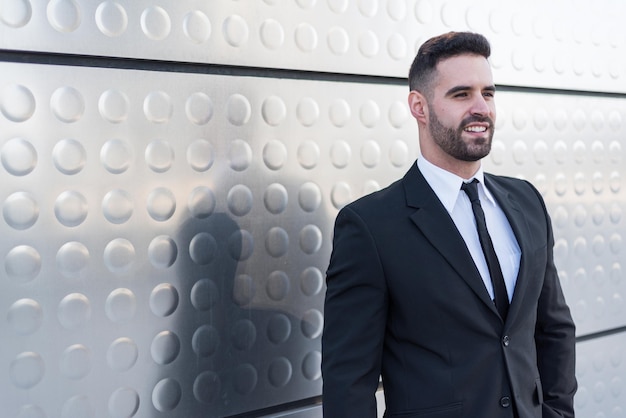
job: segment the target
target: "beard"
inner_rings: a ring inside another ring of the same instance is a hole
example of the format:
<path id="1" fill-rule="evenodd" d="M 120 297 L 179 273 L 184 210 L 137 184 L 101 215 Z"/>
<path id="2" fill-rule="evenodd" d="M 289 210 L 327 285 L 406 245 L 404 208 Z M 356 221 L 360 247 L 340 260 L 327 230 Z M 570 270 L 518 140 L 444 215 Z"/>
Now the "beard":
<path id="1" fill-rule="evenodd" d="M 430 133 L 435 143 L 447 154 L 458 160 L 471 162 L 480 160 L 490 153 L 493 135 L 493 121 L 487 117 L 471 116 L 463 120 L 457 129 L 449 128 L 443 125 L 440 121 L 435 112 L 430 112 L 429 117 Z M 485 137 L 473 139 L 469 141 L 464 141 L 462 137 L 465 126 L 473 122 L 489 123 L 489 128 L 485 133 Z"/>

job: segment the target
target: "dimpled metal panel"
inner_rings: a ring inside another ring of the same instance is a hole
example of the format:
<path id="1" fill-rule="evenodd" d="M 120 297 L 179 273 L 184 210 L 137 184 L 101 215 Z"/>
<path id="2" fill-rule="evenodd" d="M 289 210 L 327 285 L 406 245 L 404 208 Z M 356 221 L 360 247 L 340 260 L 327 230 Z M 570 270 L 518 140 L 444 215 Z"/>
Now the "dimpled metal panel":
<path id="1" fill-rule="evenodd" d="M 0 302 L 5 318 L 0 324 L 4 344 L 0 345 L 0 359 L 5 371 L 0 382 L 0 403 L 9 416 L 32 413 L 66 417 L 133 416 L 226 416 L 320 395 L 320 341 L 322 327 L 323 277 L 330 251 L 332 222 L 340 206 L 388 183 L 405 172 L 417 154 L 414 128 L 404 101 L 406 88 L 258 78 L 2 63 L 0 92 L 1 228 L 2 288 Z"/>
<path id="2" fill-rule="evenodd" d="M 494 43 L 493 64 L 501 73 L 500 83 L 511 85 L 626 93 L 626 39 L 622 18 L 626 13 L 626 3 L 612 0 L 598 0 L 591 3 L 582 0 L 524 1 L 477 0 L 470 2 L 462 0 L 328 0 L 164 1 L 156 3 L 150 0 L 122 1 L 53 0 L 46 2 L 27 0 L 4 0 L 0 9 L 0 48 L 9 49 L 220 64 L 404 77 L 418 46 L 430 36 L 451 30 L 469 30 L 483 33 Z"/>

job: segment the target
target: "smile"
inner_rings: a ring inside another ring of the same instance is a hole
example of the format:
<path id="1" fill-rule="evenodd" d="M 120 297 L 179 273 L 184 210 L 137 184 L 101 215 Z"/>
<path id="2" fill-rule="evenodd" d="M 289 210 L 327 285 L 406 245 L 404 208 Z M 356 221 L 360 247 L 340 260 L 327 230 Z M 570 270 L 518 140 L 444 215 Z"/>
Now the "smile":
<path id="1" fill-rule="evenodd" d="M 481 133 L 487 131 L 487 127 L 485 126 L 471 126 L 464 128 L 464 131 L 470 132 Z"/>

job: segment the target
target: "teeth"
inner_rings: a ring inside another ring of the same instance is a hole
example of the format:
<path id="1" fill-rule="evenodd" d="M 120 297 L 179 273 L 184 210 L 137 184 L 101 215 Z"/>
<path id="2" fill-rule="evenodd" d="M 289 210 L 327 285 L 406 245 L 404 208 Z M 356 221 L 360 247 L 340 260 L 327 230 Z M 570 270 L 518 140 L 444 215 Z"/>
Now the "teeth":
<path id="1" fill-rule="evenodd" d="M 486 127 L 480 126 L 473 126 L 465 128 L 465 131 L 474 132 L 484 132 L 488 129 Z"/>

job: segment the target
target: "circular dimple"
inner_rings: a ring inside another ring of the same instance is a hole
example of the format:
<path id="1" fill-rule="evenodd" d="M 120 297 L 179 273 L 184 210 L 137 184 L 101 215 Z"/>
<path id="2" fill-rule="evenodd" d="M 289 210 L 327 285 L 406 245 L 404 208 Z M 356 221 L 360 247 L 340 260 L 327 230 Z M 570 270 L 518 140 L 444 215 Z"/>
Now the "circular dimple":
<path id="1" fill-rule="evenodd" d="M 33 196 L 29 193 L 25 192 L 17 192 L 8 196 L 3 205 L 3 216 L 6 223 L 13 228 L 19 230 L 24 230 L 29 228 L 35 224 L 39 216 L 39 207 Z"/>
<path id="2" fill-rule="evenodd" d="M 364 166 L 368 168 L 373 168 L 377 166 L 380 161 L 380 156 L 381 152 L 380 147 L 377 142 L 370 140 L 364 143 L 361 149 L 361 160 Z"/>
<path id="3" fill-rule="evenodd" d="M 108 318 L 114 322 L 121 322 L 129 320 L 134 317 L 137 305 L 137 298 L 131 290 L 124 288 L 119 288 L 112 291 L 108 296 L 105 303 L 105 311 Z"/>
<path id="4" fill-rule="evenodd" d="M 138 348 L 135 342 L 131 338 L 122 337 L 124 338 L 119 338 L 112 342 L 107 351 L 107 363 L 110 368 L 117 371 L 126 371 L 133 367 L 137 360 L 138 356 Z"/>
<path id="5" fill-rule="evenodd" d="M 233 94 L 228 98 L 226 106 L 226 111 L 227 117 L 230 123 L 236 126 L 242 126 L 246 124 L 249 120 L 251 116 L 251 106 L 249 100 L 244 96 L 240 94 Z"/>
<path id="6" fill-rule="evenodd" d="M 266 285 L 266 292 L 270 299 L 277 301 L 283 300 L 287 296 L 290 287 L 289 283 L 289 279 L 286 273 L 282 271 L 273 271 L 269 276 Z"/>
<path id="7" fill-rule="evenodd" d="M 73 241 L 65 244 L 58 250 L 56 257 L 56 263 L 58 271 L 66 277 L 77 277 L 87 266 L 89 262 L 90 256 L 89 252 L 86 246 L 82 243 Z"/>
<path id="8" fill-rule="evenodd" d="M 217 253 L 218 249 L 217 243 L 215 239 L 211 234 L 204 232 L 200 232 L 193 237 L 189 245 L 189 250 L 190 256 L 193 262 L 199 265 L 206 265 L 213 261 Z"/>
<path id="9" fill-rule="evenodd" d="M 59 367 L 62 375 L 69 379 L 76 380 L 81 379 L 88 375 L 88 374 L 91 369 L 91 351 L 85 346 L 81 344 L 75 344 L 66 348 L 61 355 Z"/>
<path id="10" fill-rule="evenodd" d="M 63 404 L 60 414 L 61 418 L 74 418 L 78 417 L 83 418 L 93 418 L 95 415 L 95 411 L 87 395 L 78 395 L 70 398 L 66 400 Z"/>
<path id="11" fill-rule="evenodd" d="M 330 153 L 330 159 L 333 165 L 337 168 L 341 169 L 346 167 L 349 163 L 351 159 L 352 153 L 350 146 L 347 142 L 342 140 L 339 140 L 334 142 L 331 148 Z"/>
<path id="12" fill-rule="evenodd" d="M 162 222 L 166 221 L 172 217 L 176 209 L 176 200 L 174 194 L 167 188 L 160 187 L 153 190 L 149 195 L 147 201 L 147 209 L 149 214 L 155 221 Z"/>
<path id="13" fill-rule="evenodd" d="M 163 140 L 154 140 L 146 147 L 145 156 L 145 160 L 148 165 L 154 172 L 161 173 L 168 171 L 172 166 L 174 158 L 174 151 L 169 143 Z"/>
<path id="14" fill-rule="evenodd" d="M 333 187 L 331 191 L 331 201 L 336 209 L 340 209 L 352 200 L 352 190 L 350 186 L 345 182 L 337 182 Z"/>
<path id="15" fill-rule="evenodd" d="M 347 9 L 349 4 L 349 0 L 327 0 L 328 6 L 334 13 L 339 14 L 340 14 L 344 13 Z"/>
<path id="16" fill-rule="evenodd" d="M 220 299 L 220 295 L 218 287 L 211 279 L 204 278 L 197 281 L 193 286 L 190 293 L 190 297 L 192 304 L 197 311 L 206 311 L 215 306 Z"/>
<path id="17" fill-rule="evenodd" d="M 176 260 L 178 254 L 178 250 L 176 244 L 172 238 L 166 235 L 162 235 L 154 238 L 150 243 L 148 249 L 148 258 L 154 267 L 163 269 L 172 266 Z"/>
<path id="18" fill-rule="evenodd" d="M 97 28 L 105 35 L 111 37 L 116 37 L 121 35 L 126 31 L 128 24 L 128 17 L 126 11 L 123 6 L 116 2 L 112 1 L 106 1 L 101 3 L 96 10 L 95 17 Z"/>
<path id="19" fill-rule="evenodd" d="M 3 3 L 3 8 L 0 12 L 0 21 L 6 25 L 13 28 L 19 28 L 28 24 L 32 16 L 32 8 L 30 2 L 27 0 L 8 0 Z"/>
<path id="20" fill-rule="evenodd" d="M 84 167 L 86 163 L 86 152 L 83 146 L 77 141 L 73 139 L 65 139 L 58 142 L 55 146 L 52 153 L 53 161 L 56 168 L 63 174 L 72 175 L 81 171 Z"/>
<path id="21" fill-rule="evenodd" d="M 297 158 L 299 163 L 303 168 L 307 169 L 311 169 L 316 167 L 319 161 L 320 155 L 320 150 L 318 145 L 313 141 L 307 140 L 302 143 L 298 148 L 297 153 Z"/>
<path id="22" fill-rule="evenodd" d="M 106 170 L 113 174 L 119 174 L 125 172 L 130 166 L 133 158 L 131 146 L 128 141 L 117 139 L 113 139 L 108 141 L 102 146 L 100 154 L 101 161 Z"/>
<path id="23" fill-rule="evenodd" d="M 253 279 L 249 275 L 243 274 L 239 274 L 233 281 L 233 286 L 232 299 L 235 304 L 242 307 L 249 304 L 253 299 L 256 292 L 256 286 Z"/>
<path id="24" fill-rule="evenodd" d="M 170 331 L 162 331 L 153 338 L 150 350 L 152 358 L 157 364 L 164 365 L 171 363 L 178 357 L 180 350 L 180 341 L 177 335 Z"/>
<path id="25" fill-rule="evenodd" d="M 187 12 L 183 20 L 183 30 L 186 37 L 196 44 L 201 44 L 209 40 L 212 29 L 211 23 L 208 17 L 202 12 L 198 10 Z"/>
<path id="26" fill-rule="evenodd" d="M 303 360 L 302 365 L 302 372 L 305 378 L 309 380 L 316 380 L 321 378 L 321 355 L 319 351 L 312 351 L 307 353 Z"/>
<path id="27" fill-rule="evenodd" d="M 134 389 L 123 387 L 115 390 L 110 396 L 108 402 L 108 413 L 114 418 L 127 418 L 135 416 L 139 408 L 140 400 L 138 393 Z"/>
<path id="28" fill-rule="evenodd" d="M 513 145 L 513 159 L 518 165 L 522 165 L 526 162 L 528 155 L 528 149 L 526 143 L 522 141 L 516 141 Z"/>
<path id="29" fill-rule="evenodd" d="M 268 379 L 271 385 L 278 388 L 283 387 L 287 385 L 291 379 L 292 375 L 292 366 L 288 359 L 281 357 L 273 360 L 270 364 L 268 372 Z"/>
<path id="30" fill-rule="evenodd" d="M 43 319 L 43 311 L 40 304 L 36 301 L 28 298 L 24 298 L 14 302 L 8 310 L 7 317 L 7 321 L 16 333 L 22 335 L 27 335 L 36 332 L 41 326 Z"/>
<path id="31" fill-rule="evenodd" d="M 80 225 L 86 219 L 88 212 L 88 207 L 86 199 L 82 194 L 76 191 L 67 191 L 60 194 L 56 200 L 54 208 L 55 215 L 58 221 L 65 226 L 70 227 L 74 227 Z"/>
<path id="32" fill-rule="evenodd" d="M 291 322 L 288 317 L 284 314 L 279 313 L 275 314 L 270 318 L 267 329 L 267 334 L 268 340 L 274 344 L 281 344 L 286 342 L 290 336 L 292 328 L 291 326 Z"/>
<path id="33" fill-rule="evenodd" d="M 591 149 L 591 154 L 593 157 L 594 162 L 599 163 L 597 164 L 602 164 L 604 160 L 606 154 L 604 145 L 602 142 L 598 141 L 594 141 L 592 144 Z"/>
<path id="34" fill-rule="evenodd" d="M 230 167 L 234 170 L 240 172 L 246 170 L 250 165 L 252 161 L 252 152 L 251 148 L 248 143 L 240 139 L 236 139 L 231 141 L 229 145 L 228 155 Z"/>
<path id="35" fill-rule="evenodd" d="M 42 409 L 35 405 L 23 405 L 20 410 L 16 418 L 46 418 L 46 414 L 44 413 Z"/>
<path id="36" fill-rule="evenodd" d="M 407 55 L 408 47 L 406 39 L 400 34 L 395 33 L 388 39 L 387 44 L 387 52 L 391 58 L 397 61 L 405 59 Z"/>
<path id="37" fill-rule="evenodd" d="M 31 118 L 35 111 L 36 107 L 36 103 L 35 98 L 31 91 L 25 86 L 16 84 L 11 84 L 4 88 L 0 96 L 0 112 L 9 120 L 13 122 L 23 122 Z"/>
<path id="38" fill-rule="evenodd" d="M 288 194 L 286 188 L 282 185 L 277 183 L 273 183 L 267 187 L 264 196 L 264 203 L 266 208 L 270 213 L 274 214 L 278 214 L 283 212 L 286 210 L 288 202 Z"/>
<path id="39" fill-rule="evenodd" d="M 311 52 L 317 48 L 318 42 L 318 37 L 316 29 L 311 25 L 307 23 L 301 23 L 296 27 L 295 34 L 295 42 L 298 48 L 303 52 L 307 53 Z"/>
<path id="40" fill-rule="evenodd" d="M 182 396 L 182 390 L 179 382 L 171 378 L 166 378 L 159 381 L 155 386 L 152 393 L 152 402 L 157 411 L 164 412 L 170 411 L 176 408 L 180 401 Z"/>
<path id="41" fill-rule="evenodd" d="M 234 47 L 240 47 L 248 41 L 249 35 L 249 28 L 245 19 L 238 15 L 231 15 L 224 20 L 223 27 L 223 35 L 228 44 Z"/>
<path id="42" fill-rule="evenodd" d="M 221 381 L 219 377 L 215 372 L 209 371 L 204 371 L 198 375 L 194 382 L 193 389 L 194 397 L 200 402 L 206 404 L 210 404 L 218 400 L 221 393 Z"/>
<path id="43" fill-rule="evenodd" d="M 547 162 L 548 152 L 548 145 L 543 141 L 537 141 L 534 146 L 533 149 L 533 153 L 535 160 L 538 164 L 543 164 Z"/>
<path id="44" fill-rule="evenodd" d="M 346 100 L 340 99 L 336 99 L 331 105 L 329 109 L 329 118 L 331 122 L 334 126 L 338 127 L 342 127 L 346 125 L 349 121 L 351 116 L 351 110 L 350 106 Z"/>
<path id="45" fill-rule="evenodd" d="M 409 159 L 409 149 L 407 145 L 404 141 L 400 140 L 395 140 L 392 144 L 389 151 L 389 157 L 390 161 L 393 166 L 398 168 L 402 167 L 406 164 Z"/>
<path id="46" fill-rule="evenodd" d="M 309 127 L 315 124 L 319 118 L 320 114 L 318 102 L 311 98 L 307 97 L 300 100 L 296 108 L 296 116 L 299 122 L 305 127 Z"/>
<path id="47" fill-rule="evenodd" d="M 247 214 L 251 211 L 253 203 L 253 197 L 252 192 L 249 188 L 244 185 L 236 185 L 230 189 L 227 195 L 227 205 L 231 213 L 237 216 L 243 216 Z"/>
<path id="48" fill-rule="evenodd" d="M 21 138 L 14 138 L 9 140 L 5 143 L 0 151 L 0 158 L 5 169 L 11 174 L 15 176 L 23 176 L 32 172 L 37 164 L 38 157 L 35 147 L 28 141 Z"/>
<path id="49" fill-rule="evenodd" d="M 22 352 L 11 362 L 9 372 L 11 380 L 15 386 L 21 389 L 29 389 L 37 385 L 43 377 L 45 372 L 45 365 L 43 359 L 38 353 L 32 352 Z"/>
<path id="50" fill-rule="evenodd" d="M 179 294 L 175 287 L 168 283 L 163 283 L 156 286 L 152 291 L 150 295 L 149 304 L 151 310 L 156 316 L 163 317 L 167 317 L 174 313 L 178 306 L 179 302 Z"/>
<path id="51" fill-rule="evenodd" d="M 254 240 L 252 234 L 248 231 L 241 229 L 232 233 L 228 241 L 228 247 L 229 253 L 232 259 L 238 261 L 244 261 L 248 259 L 252 254 L 254 249 Z"/>
<path id="52" fill-rule="evenodd" d="M 129 107 L 130 107 L 129 100 L 126 94 L 117 90 L 111 89 L 102 93 L 98 102 L 98 108 L 101 116 L 110 123 L 120 123 L 128 119 Z"/>
<path id="53" fill-rule="evenodd" d="M 89 320 L 91 316 L 91 304 L 88 298 L 84 295 L 80 293 L 73 293 L 64 297 L 59 304 L 57 313 L 59 321 L 63 327 L 70 330 L 78 328 L 85 325 Z"/>
<path id="54" fill-rule="evenodd" d="M 361 123 L 368 128 L 374 128 L 380 119 L 381 114 L 380 109 L 377 103 L 372 100 L 368 100 L 361 106 L 359 115 Z"/>
<path id="55" fill-rule="evenodd" d="M 334 27 L 329 30 L 327 38 L 328 46 L 331 52 L 336 55 L 345 55 L 349 48 L 350 44 L 350 40 L 347 32 L 344 28 L 338 27 Z"/>
<path id="56" fill-rule="evenodd" d="M 299 238 L 299 242 L 301 250 L 306 254 L 313 254 L 319 251 L 322 245 L 322 235 L 321 231 L 317 226 L 313 225 L 307 225 L 300 231 Z"/>
<path id="57" fill-rule="evenodd" d="M 240 350 L 245 351 L 251 349 L 255 343 L 257 333 L 256 328 L 250 320 L 246 319 L 242 319 L 237 321 L 233 326 L 231 332 L 231 342 L 234 348 Z"/>
<path id="58" fill-rule="evenodd" d="M 565 142 L 559 140 L 554 143 L 553 149 L 554 157 L 557 163 L 562 164 L 567 160 L 567 146 Z"/>
<path id="59" fill-rule="evenodd" d="M 190 194 L 188 200 L 188 207 L 191 214 L 196 218 L 203 219 L 209 216 L 213 213 L 216 206 L 216 199 L 212 190 L 207 187 L 201 186 L 197 186 Z"/>
<path id="60" fill-rule="evenodd" d="M 198 172 L 203 172 L 208 170 L 213 165 L 214 159 L 214 151 L 212 146 L 209 141 L 202 139 L 197 139 L 188 146 L 187 153 L 187 161 L 192 169 Z"/>
<path id="61" fill-rule="evenodd" d="M 171 20 L 166 10 L 158 6 L 153 6 L 146 9 L 142 12 L 140 21 L 142 30 L 143 32 L 148 38 L 156 41 L 165 39 L 169 34 L 171 30 Z"/>
<path id="62" fill-rule="evenodd" d="M 271 126 L 277 126 L 285 120 L 286 116 L 287 110 L 286 106 L 284 102 L 280 97 L 275 96 L 271 96 L 264 100 L 262 105 L 261 112 L 263 118 L 266 123 Z"/>
<path id="63" fill-rule="evenodd" d="M 371 58 L 377 55 L 380 49 L 379 40 L 375 32 L 368 30 L 359 35 L 358 41 L 358 48 L 362 55 L 368 58 Z"/>
<path id="64" fill-rule="evenodd" d="M 321 335 L 323 326 L 323 316 L 321 312 L 316 309 L 310 309 L 303 314 L 301 321 L 301 330 L 304 336 L 311 339 L 317 338 Z"/>
<path id="65" fill-rule="evenodd" d="M 160 124 L 169 122 L 173 112 L 173 107 L 170 96 L 166 93 L 162 91 L 155 91 L 150 93 L 144 98 L 143 109 L 145 117 L 151 122 Z"/>
<path id="66" fill-rule="evenodd" d="M 267 232 L 265 242 L 265 246 L 268 253 L 272 256 L 277 258 L 283 256 L 288 252 L 289 244 L 289 237 L 287 232 L 283 228 L 277 227 L 273 227 Z"/>
<path id="67" fill-rule="evenodd" d="M 318 209 L 320 205 L 322 200 L 322 196 L 321 191 L 318 185 L 312 182 L 306 182 L 300 187 L 298 195 L 298 201 L 301 208 L 306 212 L 313 212 Z"/>
<path id="68" fill-rule="evenodd" d="M 322 289 L 324 281 L 323 276 L 321 272 L 318 268 L 314 267 L 308 267 L 301 273 L 300 280 L 300 286 L 302 291 L 304 295 L 309 296 L 314 296 L 318 294 Z"/>
<path id="69" fill-rule="evenodd" d="M 130 193 L 124 190 L 118 189 L 108 192 L 104 197 L 102 203 L 102 210 L 105 217 L 108 221 L 114 224 L 121 224 L 129 220 L 133 213 L 134 209 L 134 205 Z"/>
<path id="70" fill-rule="evenodd" d="M 50 106 L 53 113 L 61 122 L 70 123 L 78 121 L 83 115 L 85 108 L 84 100 L 81 94 L 75 89 L 71 87 L 61 87 L 54 91 L 51 97 Z"/>
<path id="71" fill-rule="evenodd" d="M 18 282 L 24 283 L 32 280 L 38 275 L 41 270 L 42 264 L 41 256 L 38 251 L 31 247 L 26 245 L 21 245 L 15 247 L 9 251 L 5 258 L 5 270 L 9 278 Z"/>
<path id="72" fill-rule="evenodd" d="M 263 150 L 263 159 L 265 164 L 269 169 L 274 170 L 278 170 L 283 167 L 287 159 L 287 149 L 284 144 L 280 141 L 276 140 L 270 140 L 265 146 Z"/>
<path id="73" fill-rule="evenodd" d="M 252 365 L 248 364 L 243 364 L 238 366 L 234 372 L 233 381 L 233 385 L 236 392 L 241 395 L 248 395 L 256 388 L 258 380 L 258 374 L 256 369 Z"/>
<path id="74" fill-rule="evenodd" d="M 129 270 L 135 259 L 135 249 L 131 242 L 122 238 L 118 238 L 111 241 L 106 245 L 103 256 L 106 267 L 113 273 L 123 273 Z"/>
<path id="75" fill-rule="evenodd" d="M 220 342 L 219 332 L 212 326 L 208 325 L 201 325 L 194 333 L 192 339 L 192 347 L 197 356 L 202 357 L 209 357 L 216 353 Z"/>
<path id="76" fill-rule="evenodd" d="M 260 39 L 263 44 L 266 48 L 274 50 L 279 48 L 283 45 L 285 36 L 284 30 L 281 24 L 277 21 L 273 19 L 267 19 L 261 24 L 260 31 Z"/>
<path id="77" fill-rule="evenodd" d="M 77 29 L 81 23 L 81 15 L 79 6 L 72 0 L 53 0 L 48 3 L 46 11 L 47 11 L 47 19 L 51 26 L 56 30 L 62 33 L 70 33 Z"/>
<path id="78" fill-rule="evenodd" d="M 213 103 L 209 96 L 201 92 L 196 92 L 188 98 L 185 104 L 185 111 L 188 119 L 193 123 L 200 126 L 206 124 L 211 120 L 214 111 L 213 107 Z"/>
<path id="79" fill-rule="evenodd" d="M 409 112 L 406 105 L 401 102 L 397 101 L 392 103 L 389 109 L 388 114 L 388 119 L 391 126 L 397 129 L 402 128 L 408 119 Z"/>

